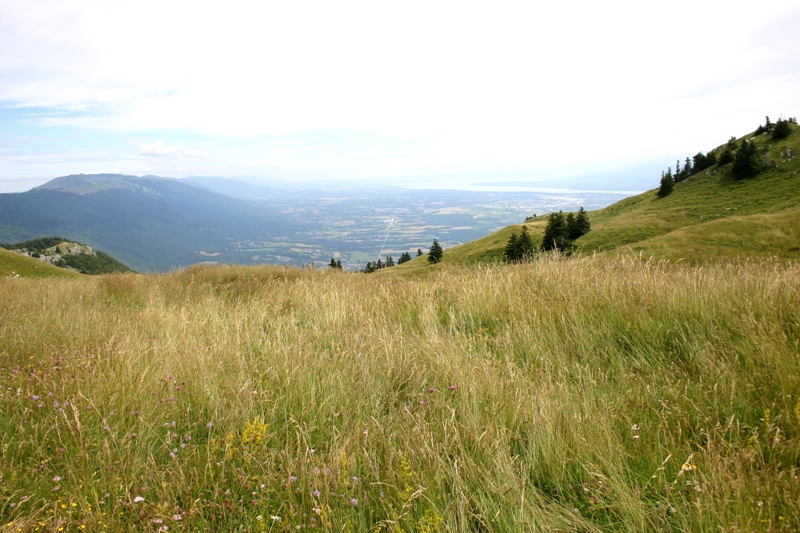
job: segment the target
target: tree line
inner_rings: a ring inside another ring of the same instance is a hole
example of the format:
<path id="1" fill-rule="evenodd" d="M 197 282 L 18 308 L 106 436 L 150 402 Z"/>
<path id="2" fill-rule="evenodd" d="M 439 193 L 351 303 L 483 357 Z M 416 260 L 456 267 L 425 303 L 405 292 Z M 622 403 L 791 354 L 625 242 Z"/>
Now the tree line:
<path id="1" fill-rule="evenodd" d="M 767 167 L 764 158 L 758 151 L 753 140 L 749 141 L 745 138 L 738 140 L 732 136 L 726 144 L 706 154 L 699 152 L 691 158 L 687 157 L 682 166 L 680 160 L 676 161 L 674 175 L 671 166 L 662 172 L 659 188 L 657 194 L 659 198 L 665 197 L 673 192 L 675 184 L 684 180 L 691 176 L 716 165 L 721 166 L 731 164 L 730 172 L 734 179 L 744 179 L 754 177 Z M 781 140 L 792 134 L 791 124 L 797 124 L 797 118 L 780 119 L 773 124 L 767 115 L 765 123 L 756 129 L 755 136 L 769 133 L 771 140 Z"/>
<path id="2" fill-rule="evenodd" d="M 392 267 L 412 260 L 410 252 L 403 252 L 399 257 L 396 263 L 391 255 L 387 255 L 383 260 L 380 258 L 373 262 L 367 262 L 366 266 L 358 272 L 367 273 L 371 273 L 386 268 Z M 439 262 L 443 254 L 443 250 L 435 238 L 428 256 L 428 261 L 432 263 Z M 332 258 L 329 264 L 329 268 L 341 270 L 343 269 L 340 259 Z M 418 249 L 416 253 L 417 257 L 425 255 L 422 249 Z"/>
<path id="3" fill-rule="evenodd" d="M 513 233 L 509 239 L 504 250 L 504 261 L 509 262 L 517 262 L 531 259 L 537 251 L 546 251 L 557 250 L 571 254 L 574 247 L 574 241 L 591 230 L 591 225 L 587 214 L 582 206 L 577 214 L 569 213 L 565 215 L 562 211 L 550 213 L 540 247 L 536 247 L 526 225 L 522 226 L 521 234 Z"/>

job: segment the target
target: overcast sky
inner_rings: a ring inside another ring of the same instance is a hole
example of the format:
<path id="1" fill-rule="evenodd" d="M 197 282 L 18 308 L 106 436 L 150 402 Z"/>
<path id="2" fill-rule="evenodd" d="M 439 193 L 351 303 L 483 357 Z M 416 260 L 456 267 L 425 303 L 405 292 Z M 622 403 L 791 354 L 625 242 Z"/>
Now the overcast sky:
<path id="1" fill-rule="evenodd" d="M 643 189 L 656 187 L 662 167 L 755 129 L 765 119 L 800 115 L 800 8 L 796 0 L 731 1 L 675 0 L 668 2 L 617 1 L 534 2 L 341 1 L 223 2 L 68 0 L 0 0 L 0 192 L 23 191 L 55 177 L 75 173 L 114 172 L 168 176 L 267 176 L 296 180 L 395 180 L 528 181 L 557 187 L 575 176 L 596 175 L 599 183 L 618 172 L 640 169 Z"/>

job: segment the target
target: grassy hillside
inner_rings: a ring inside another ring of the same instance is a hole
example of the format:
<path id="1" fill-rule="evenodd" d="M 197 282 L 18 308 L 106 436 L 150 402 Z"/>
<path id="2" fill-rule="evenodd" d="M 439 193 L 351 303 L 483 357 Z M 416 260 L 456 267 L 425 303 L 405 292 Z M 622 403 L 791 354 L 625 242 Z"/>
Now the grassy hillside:
<path id="1" fill-rule="evenodd" d="M 45 237 L 14 244 L 0 245 L 5 248 L 40 260 L 61 268 L 68 268 L 84 274 L 95 275 L 99 274 L 132 272 L 130 268 L 103 252 L 94 249 L 84 244 L 67 240 L 61 237 Z"/>
<path id="2" fill-rule="evenodd" d="M 677 184 L 673 193 L 665 198 L 657 198 L 653 190 L 592 213 L 592 231 L 576 242 L 587 252 L 625 247 L 675 259 L 682 257 L 692 261 L 753 256 L 775 256 L 794 259 L 800 258 L 797 235 L 798 209 L 800 205 L 800 163 L 793 154 L 800 152 L 800 133 L 795 125 L 793 135 L 784 140 L 774 141 L 765 134 L 753 139 L 770 166 L 753 179 L 734 180 L 730 175 L 730 165 L 712 167 Z"/>
<path id="3" fill-rule="evenodd" d="M 197 267 L 160 276 L 118 275 L 48 280 L 0 278 L 0 517 L 9 531 L 177 531 L 284 531 L 313 528 L 332 531 L 712 531 L 793 530 L 800 518 L 800 268 L 748 261 L 695 268 L 681 264 L 597 257 L 516 265 L 437 266 L 422 280 L 331 271 L 233 267 Z"/>
<path id="4" fill-rule="evenodd" d="M 56 267 L 47 263 L 0 248 L 0 278 L 6 278 L 29 277 L 33 278 L 46 277 L 73 277 L 80 275 L 76 272 L 71 271 Z"/>
<path id="5" fill-rule="evenodd" d="M 714 166 L 677 183 L 672 194 L 664 198 L 657 198 L 655 190 L 625 199 L 606 208 L 588 213 L 593 229 L 574 243 L 582 253 L 626 252 L 695 263 L 751 257 L 774 257 L 781 260 L 800 259 L 800 161 L 796 156 L 800 151 L 800 127 L 791 124 L 793 132 L 790 137 L 775 142 L 766 134 L 745 136 L 754 141 L 767 165 L 766 169 L 754 178 L 735 180 L 730 175 L 731 164 Z M 503 249 L 512 232 L 519 232 L 521 225 L 506 228 L 481 239 L 445 251 L 444 262 L 467 264 L 483 261 L 501 260 Z M 540 243 L 547 217 L 539 217 L 526 224 L 536 241 Z M 397 272 L 418 272 L 426 263 L 420 260 L 401 266 Z"/>

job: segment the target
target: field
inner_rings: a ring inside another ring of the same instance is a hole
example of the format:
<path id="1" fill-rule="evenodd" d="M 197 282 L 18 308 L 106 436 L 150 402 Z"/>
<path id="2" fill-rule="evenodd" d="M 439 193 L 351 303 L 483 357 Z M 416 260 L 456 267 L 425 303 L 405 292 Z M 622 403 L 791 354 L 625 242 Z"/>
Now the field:
<path id="1" fill-rule="evenodd" d="M 0 514 L 2 531 L 375 531 L 794 531 L 800 520 L 800 268 L 793 262 L 747 261 L 701 266 L 618 257 L 545 258 L 526 264 L 441 265 L 412 277 L 273 267 L 195 267 L 167 274 L 56 278 L 0 278 Z"/>

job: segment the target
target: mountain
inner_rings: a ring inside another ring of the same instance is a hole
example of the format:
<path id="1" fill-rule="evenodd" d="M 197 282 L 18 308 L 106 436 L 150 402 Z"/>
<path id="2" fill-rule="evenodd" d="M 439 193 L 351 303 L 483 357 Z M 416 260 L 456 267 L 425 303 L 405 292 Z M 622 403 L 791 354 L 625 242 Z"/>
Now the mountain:
<path id="1" fill-rule="evenodd" d="M 58 267 L 71 269 L 84 274 L 91 274 L 120 273 L 131 272 L 130 268 L 103 252 L 81 243 L 72 242 L 60 237 L 46 237 L 15 244 L 2 246 L 21 255 L 27 256 Z"/>
<path id="2" fill-rule="evenodd" d="M 767 133 L 751 133 L 740 138 L 754 144 L 762 170 L 752 178 L 736 179 L 732 173 L 732 163 L 714 165 L 675 184 L 673 193 L 660 199 L 655 189 L 622 200 L 602 209 L 588 212 L 592 230 L 575 241 L 576 249 L 584 253 L 616 253 L 620 251 L 676 261 L 701 262 L 753 258 L 800 259 L 800 161 L 796 158 L 800 150 L 800 127 L 790 123 L 791 133 L 787 138 L 777 140 Z M 519 233 L 522 223 L 504 228 L 485 237 L 445 250 L 443 262 L 466 263 L 502 260 L 504 247 L 513 233 Z M 546 215 L 525 222 L 536 242 L 540 242 L 547 223 Z M 400 266 L 396 272 L 416 271 L 428 265 L 423 257 Z M 725 150 L 725 144 L 708 151 L 716 154 Z"/>
<path id="3" fill-rule="evenodd" d="M 17 242 L 50 235 L 60 235 L 104 250 L 137 271 L 163 271 L 208 260 L 227 262 L 244 262 L 230 244 L 262 234 L 265 228 L 284 233 L 290 228 L 289 224 L 263 207 L 230 197 L 174 179 L 151 176 L 142 177 L 111 174 L 85 175 L 81 174 L 57 178 L 28 192 L 11 194 L 0 194 L 0 242 Z"/>

